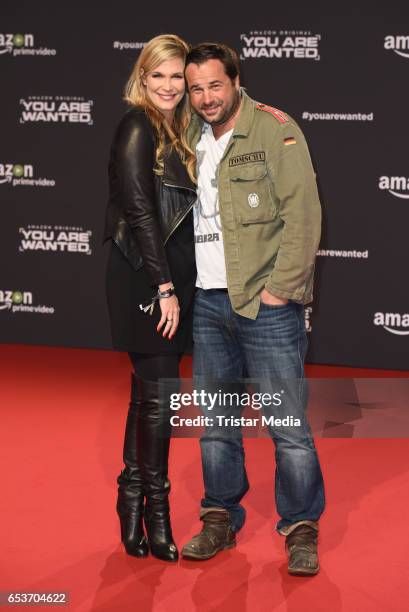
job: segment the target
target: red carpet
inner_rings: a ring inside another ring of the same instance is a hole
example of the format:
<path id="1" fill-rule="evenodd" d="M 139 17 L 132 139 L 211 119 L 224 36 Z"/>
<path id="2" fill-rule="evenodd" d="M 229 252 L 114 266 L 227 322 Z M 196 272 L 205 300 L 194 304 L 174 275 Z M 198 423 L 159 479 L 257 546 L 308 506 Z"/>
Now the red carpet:
<path id="1" fill-rule="evenodd" d="M 151 558 L 139 560 L 125 555 L 119 542 L 119 531 L 115 510 L 115 479 L 121 466 L 122 434 L 127 410 L 129 377 L 128 357 L 111 352 L 2 345 L 0 355 L 2 422 L 0 448 L 2 471 L 2 498 L 0 591 L 70 592 L 68 609 L 82 611 L 248 611 L 408 611 L 409 607 L 408 531 L 407 512 L 409 505 L 409 439 L 317 439 L 326 484 L 327 510 L 321 522 L 321 573 L 310 579 L 287 576 L 282 538 L 272 531 L 276 517 L 273 501 L 273 446 L 269 439 L 246 440 L 247 464 L 252 487 L 245 500 L 249 518 L 238 538 L 238 547 L 204 563 L 187 562 L 171 565 Z M 171 465 L 173 526 L 176 540 L 180 545 L 198 530 L 198 505 L 202 489 L 198 440 L 175 439 L 172 443 Z M 309 367 L 309 375 L 370 376 L 369 371 Z M 189 376 L 190 360 L 184 360 L 184 376 Z M 395 374 L 375 371 L 374 376 Z"/>

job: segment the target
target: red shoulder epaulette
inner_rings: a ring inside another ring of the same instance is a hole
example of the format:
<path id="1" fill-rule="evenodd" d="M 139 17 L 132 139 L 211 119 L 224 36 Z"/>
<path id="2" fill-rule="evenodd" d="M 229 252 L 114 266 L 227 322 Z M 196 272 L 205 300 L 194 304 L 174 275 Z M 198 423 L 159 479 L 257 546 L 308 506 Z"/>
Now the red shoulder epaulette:
<path id="1" fill-rule="evenodd" d="M 281 111 L 280 110 L 270 106 L 260 103 L 259 103 L 255 105 L 257 109 L 262 110 L 271 114 L 281 123 L 283 124 L 288 122 L 289 120 L 287 116 Z"/>

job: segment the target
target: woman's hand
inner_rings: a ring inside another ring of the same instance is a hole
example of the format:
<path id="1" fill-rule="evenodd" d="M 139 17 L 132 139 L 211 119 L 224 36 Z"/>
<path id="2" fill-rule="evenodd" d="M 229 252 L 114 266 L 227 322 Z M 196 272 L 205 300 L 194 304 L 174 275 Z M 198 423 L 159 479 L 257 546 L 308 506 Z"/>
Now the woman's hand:
<path id="1" fill-rule="evenodd" d="M 161 318 L 156 329 L 159 333 L 164 324 L 165 324 L 162 335 L 164 337 L 168 336 L 170 341 L 176 332 L 179 322 L 179 314 L 180 310 L 178 300 L 175 294 L 166 298 L 160 298 L 159 303 L 161 310 Z M 164 291 L 172 287 L 171 283 L 167 283 L 159 286 L 159 291 Z"/>

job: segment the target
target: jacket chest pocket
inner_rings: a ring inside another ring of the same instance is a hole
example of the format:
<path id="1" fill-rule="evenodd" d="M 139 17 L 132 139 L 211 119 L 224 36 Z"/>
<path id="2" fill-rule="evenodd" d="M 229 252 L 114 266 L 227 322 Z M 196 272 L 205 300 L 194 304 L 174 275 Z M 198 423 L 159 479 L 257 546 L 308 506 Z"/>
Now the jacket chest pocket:
<path id="1" fill-rule="evenodd" d="M 276 216 L 277 212 L 272 193 L 272 185 L 270 185 L 270 178 L 265 164 L 258 164 L 254 165 L 244 165 L 230 169 L 230 180 L 232 200 L 238 222 L 244 224 L 261 223 L 273 220 Z"/>

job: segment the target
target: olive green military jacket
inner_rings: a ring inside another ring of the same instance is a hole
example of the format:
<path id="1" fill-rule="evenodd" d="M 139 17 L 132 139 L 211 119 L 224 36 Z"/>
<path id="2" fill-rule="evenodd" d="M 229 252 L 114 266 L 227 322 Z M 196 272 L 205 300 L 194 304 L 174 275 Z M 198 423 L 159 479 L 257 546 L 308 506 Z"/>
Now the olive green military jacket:
<path id="1" fill-rule="evenodd" d="M 234 312 L 254 320 L 257 316 L 260 304 L 260 293 L 265 288 L 273 295 L 305 304 L 311 301 L 315 258 L 320 238 L 321 210 L 314 172 L 304 136 L 295 121 L 276 109 L 257 103 L 242 90 L 243 99 L 242 106 L 231 137 L 219 165 L 217 177 L 218 183 L 220 216 L 223 236 L 228 290 Z M 190 145 L 194 150 L 200 138 L 203 121 L 194 114 L 188 133 Z"/>

